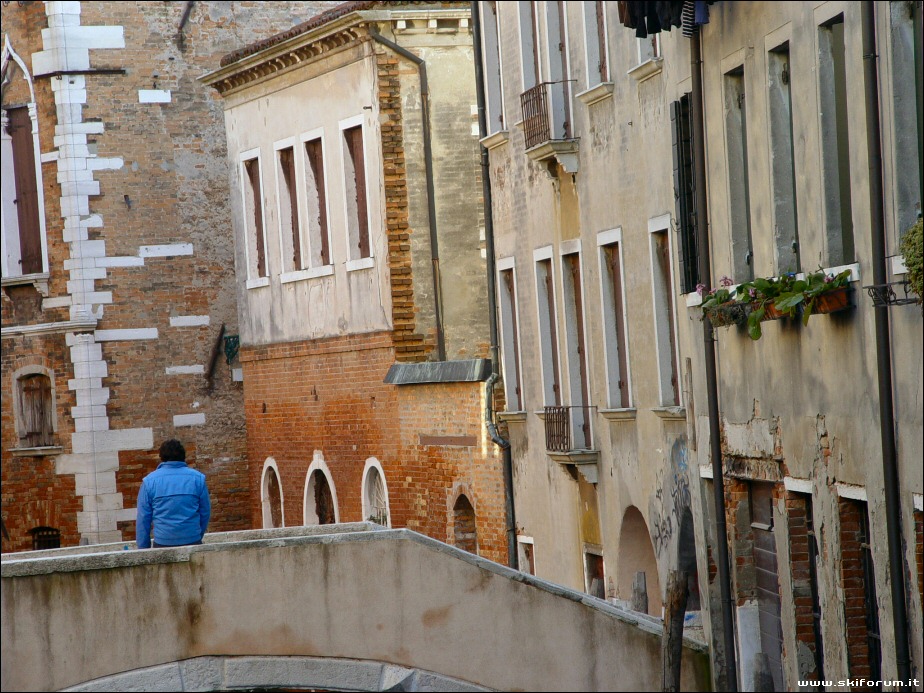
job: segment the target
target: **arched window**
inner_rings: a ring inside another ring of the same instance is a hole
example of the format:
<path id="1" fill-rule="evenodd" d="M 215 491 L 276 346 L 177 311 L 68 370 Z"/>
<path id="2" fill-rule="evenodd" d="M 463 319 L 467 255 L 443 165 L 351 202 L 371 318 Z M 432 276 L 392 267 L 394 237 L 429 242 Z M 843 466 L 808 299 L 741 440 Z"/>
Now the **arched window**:
<path id="1" fill-rule="evenodd" d="M 45 526 L 41 526 L 30 529 L 29 533 L 32 537 L 33 546 L 33 550 L 38 550 L 60 548 L 61 542 L 60 537 L 61 533 L 59 529 Z"/>
<path id="2" fill-rule="evenodd" d="M 304 499 L 304 525 L 334 524 L 339 521 L 336 491 L 332 477 L 320 451 L 316 451 L 314 459 L 307 472 Z"/>
<path id="3" fill-rule="evenodd" d="M 272 458 L 268 458 L 264 465 L 261 487 L 262 513 L 263 519 L 263 528 L 273 528 L 284 527 L 283 496 L 277 467 L 275 462 Z"/>
<path id="4" fill-rule="evenodd" d="M 14 373 L 14 394 L 16 429 L 20 448 L 32 448 L 53 446 L 55 442 L 56 420 L 54 386 L 49 370 L 40 366 L 28 366 Z"/>
<path id="5" fill-rule="evenodd" d="M 454 505 L 454 546 L 473 554 L 477 554 L 477 539 L 476 520 L 474 508 L 466 495 L 461 494 L 457 499 Z"/>
<path id="6" fill-rule="evenodd" d="M 390 526 L 390 514 L 387 487 L 383 471 L 379 462 L 374 458 L 369 458 L 366 463 L 363 480 L 362 493 L 363 519 L 385 526 Z"/>
<path id="7" fill-rule="evenodd" d="M 18 277 L 31 277 L 48 274 L 47 244 L 45 233 L 45 217 L 37 117 L 33 82 L 25 64 L 12 48 L 7 36 L 2 51 L 2 122 L 0 126 L 0 167 L 2 171 L 2 207 L 2 236 L 2 275 L 5 280 Z"/>

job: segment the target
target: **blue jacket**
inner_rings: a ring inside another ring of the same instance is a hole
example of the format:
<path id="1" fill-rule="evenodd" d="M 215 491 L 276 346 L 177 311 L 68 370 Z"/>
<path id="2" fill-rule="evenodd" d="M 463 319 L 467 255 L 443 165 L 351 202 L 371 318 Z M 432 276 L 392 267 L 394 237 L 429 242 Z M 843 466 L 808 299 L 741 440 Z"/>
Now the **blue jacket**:
<path id="1" fill-rule="evenodd" d="M 203 473 L 189 468 L 183 461 L 167 461 L 161 463 L 155 471 L 145 477 L 139 491 L 137 506 L 136 541 L 138 548 L 149 548 L 152 519 L 154 526 L 154 541 L 161 546 L 192 544 L 201 540 L 208 526 L 211 508 L 210 500 Z"/>

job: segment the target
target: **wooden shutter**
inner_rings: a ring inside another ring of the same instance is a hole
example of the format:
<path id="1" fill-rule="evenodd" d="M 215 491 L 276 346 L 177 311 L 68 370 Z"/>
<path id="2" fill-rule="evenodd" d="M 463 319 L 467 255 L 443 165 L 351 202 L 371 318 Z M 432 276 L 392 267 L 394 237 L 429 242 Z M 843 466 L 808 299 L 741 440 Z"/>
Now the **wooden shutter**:
<path id="1" fill-rule="evenodd" d="M 294 148 L 286 148 L 279 151 L 280 164 L 289 198 L 289 209 L 293 249 L 293 266 L 296 270 L 302 268 L 301 237 L 299 223 L 297 190 L 294 153 Z"/>
<path id="2" fill-rule="evenodd" d="M 673 404 L 679 405 L 680 401 L 677 365 L 676 338 L 674 320 L 674 291 L 672 279 L 670 257 L 670 247 L 667 232 L 655 233 L 657 260 L 660 266 L 660 271 L 664 281 L 664 288 L 666 300 L 666 314 L 663 318 L 668 322 L 670 368 Z"/>
<path id="3" fill-rule="evenodd" d="M 257 277 L 266 276 L 266 262 L 264 250 L 264 238 L 262 196 L 260 182 L 260 167 L 258 159 L 252 159 L 245 162 L 245 167 L 252 193 L 253 207 L 254 229 L 256 243 L 257 263 Z"/>
<path id="4" fill-rule="evenodd" d="M 619 372 L 618 386 L 619 390 L 619 406 L 623 408 L 629 408 L 629 394 L 627 376 L 627 370 L 625 324 L 623 306 L 622 283 L 620 257 L 620 249 L 618 244 L 614 244 L 606 248 L 606 257 L 609 265 L 612 282 L 612 296 L 613 302 L 617 353 Z"/>
<path id="5" fill-rule="evenodd" d="M 540 263 L 545 268 L 545 289 L 548 309 L 549 331 L 552 375 L 554 398 L 554 406 L 561 406 L 561 398 L 558 367 L 558 349 L 554 286 L 551 261 L 546 259 Z"/>
<path id="6" fill-rule="evenodd" d="M 371 257 L 368 221 L 366 185 L 365 174 L 362 127 L 358 126 L 345 131 L 349 153 L 352 160 L 355 180 L 356 200 L 355 198 L 358 224 L 358 240 L 359 258 Z"/>
<path id="7" fill-rule="evenodd" d="M 523 405 L 521 389 L 521 379 L 519 359 L 519 342 L 517 316 L 516 294 L 513 279 L 513 270 L 506 270 L 502 272 L 502 278 L 508 295 L 511 308 L 510 313 L 513 350 L 511 357 L 513 361 L 515 378 L 514 389 L 517 399 L 517 405 L 518 409 L 523 410 Z"/>
<path id="8" fill-rule="evenodd" d="M 316 139 L 305 143 L 306 153 L 315 183 L 315 190 L 317 197 L 318 211 L 318 226 L 320 230 L 320 236 L 319 240 L 321 261 L 322 265 L 330 265 L 330 255 L 326 201 L 326 192 L 323 161 L 323 147 L 321 139 Z"/>
<path id="9" fill-rule="evenodd" d="M 584 439 L 584 448 L 589 449 L 591 445 L 589 417 L 589 398 L 587 388 L 587 368 L 584 324 L 582 286 L 579 255 L 575 253 L 564 256 L 571 275 L 574 305 L 575 328 L 577 336 L 577 350 L 579 365 L 581 403 L 580 421 Z"/>
<path id="10" fill-rule="evenodd" d="M 15 202 L 17 209 L 21 255 L 21 274 L 42 273 L 43 267 L 35 161 L 34 142 L 32 132 L 32 122 L 26 107 L 8 109 L 9 123 L 8 129 L 11 135 L 16 193 Z"/>
<path id="11" fill-rule="evenodd" d="M 595 3 L 595 9 L 599 59 L 598 68 L 601 83 L 608 81 L 608 63 L 606 33 L 605 18 L 604 14 L 605 10 L 605 6 L 604 2 L 597 0 Z"/>
<path id="12" fill-rule="evenodd" d="M 675 201 L 675 214 L 679 227 L 679 246 L 678 258 L 682 293 L 693 292 L 699 282 L 698 255 L 696 244 L 696 224 L 693 165 L 692 116 L 690 109 L 690 95 L 684 94 L 680 100 L 671 103 L 670 112 L 672 131 L 674 189 Z"/>
<path id="13" fill-rule="evenodd" d="M 23 441 L 27 447 L 39 447 L 52 445 L 52 400 L 50 379 L 46 376 L 39 374 L 25 376 L 19 380 L 20 388 L 22 422 L 24 435 Z"/>

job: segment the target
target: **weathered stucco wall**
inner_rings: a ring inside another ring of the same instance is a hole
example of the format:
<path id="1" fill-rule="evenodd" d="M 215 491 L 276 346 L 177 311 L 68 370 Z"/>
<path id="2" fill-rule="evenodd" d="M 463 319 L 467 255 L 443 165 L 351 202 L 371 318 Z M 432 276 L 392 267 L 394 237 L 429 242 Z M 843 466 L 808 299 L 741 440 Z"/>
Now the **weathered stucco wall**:
<path id="1" fill-rule="evenodd" d="M 405 530 L 386 530 L 219 543 L 175 549 L 107 553 L 26 561 L 4 561 L 2 585 L 3 635 L 2 683 L 5 690 L 54 690 L 111 674 L 208 655 L 276 655 L 353 658 L 418 668 L 499 690 L 643 690 L 652 686 L 661 659 L 658 629 L 606 604 L 478 558 Z M 684 649 L 683 690 L 703 690 L 709 683 L 706 654 L 690 645 Z M 100 594 L 120 608 L 100 609 Z"/>

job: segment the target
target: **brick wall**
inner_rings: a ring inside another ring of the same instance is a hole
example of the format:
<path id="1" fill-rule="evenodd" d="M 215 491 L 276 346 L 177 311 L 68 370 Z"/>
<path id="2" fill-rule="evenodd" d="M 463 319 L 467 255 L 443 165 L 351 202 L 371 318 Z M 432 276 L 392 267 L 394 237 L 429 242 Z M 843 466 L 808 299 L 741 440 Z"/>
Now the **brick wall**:
<path id="1" fill-rule="evenodd" d="M 407 527 L 445 541 L 454 541 L 453 487 L 463 484 L 471 491 L 470 500 L 475 510 L 480 555 L 504 562 L 506 554 L 501 457 L 482 432 L 482 383 L 460 383 L 407 386 L 386 385 L 382 381 L 397 355 L 390 333 L 383 332 L 242 349 L 241 359 L 245 373 L 245 401 L 251 481 L 250 507 L 253 526 L 262 526 L 260 475 L 266 458 L 273 457 L 279 469 L 287 525 L 301 524 L 307 470 L 318 450 L 330 470 L 338 501 L 340 521 L 363 521 L 361 484 L 367 459 L 375 457 L 384 470 L 393 527 Z"/>
<path id="2" fill-rule="evenodd" d="M 751 527 L 751 519 L 748 482 L 741 479 L 726 477 L 724 483 L 728 532 L 731 553 L 730 558 L 734 597 L 738 606 L 756 598 L 756 578 L 754 562 L 754 539 Z"/>
<path id="3" fill-rule="evenodd" d="M 914 549 L 917 579 L 917 584 L 919 595 L 920 603 L 924 609 L 924 512 L 918 510 L 913 511 L 914 523 Z"/>
<path id="4" fill-rule="evenodd" d="M 872 673 L 868 640 L 867 609 L 865 595 L 867 586 L 862 565 L 863 556 L 861 523 L 863 515 L 867 512 L 865 503 L 841 498 L 839 504 L 841 562 L 841 574 L 849 672 L 851 678 L 870 678 Z"/>
<path id="5" fill-rule="evenodd" d="M 788 523 L 790 566 L 794 605 L 795 636 L 798 643 L 802 643 L 815 655 L 818 650 L 814 628 L 810 552 L 810 542 L 815 540 L 809 534 L 810 519 L 808 515 L 811 509 L 804 494 L 788 492 L 785 499 Z M 799 657 L 799 679 L 817 679 L 819 674 L 813 662 L 805 662 Z"/>

